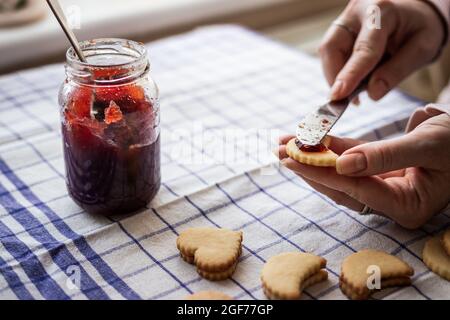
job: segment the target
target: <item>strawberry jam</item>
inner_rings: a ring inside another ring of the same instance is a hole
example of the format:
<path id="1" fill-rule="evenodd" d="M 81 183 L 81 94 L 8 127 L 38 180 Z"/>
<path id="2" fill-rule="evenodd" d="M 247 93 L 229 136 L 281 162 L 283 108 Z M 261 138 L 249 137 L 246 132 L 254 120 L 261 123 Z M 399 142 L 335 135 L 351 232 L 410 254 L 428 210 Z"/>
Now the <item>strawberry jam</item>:
<path id="1" fill-rule="evenodd" d="M 296 138 L 295 143 L 300 150 L 304 152 L 324 152 L 328 150 L 326 146 L 321 143 L 316 145 L 307 145 L 302 143 L 297 139 Z"/>
<path id="2" fill-rule="evenodd" d="M 103 39 L 82 43 L 84 49 L 89 46 L 88 64 L 79 62 L 70 48 L 68 52 L 68 60 L 66 69 L 68 78 L 60 91 L 60 101 L 62 108 L 62 132 L 64 144 L 63 148 L 66 168 L 66 180 L 69 193 L 73 200 L 87 212 L 106 215 L 132 212 L 144 207 L 156 194 L 160 185 L 160 149 L 159 126 L 159 107 L 156 87 L 148 76 L 148 61 L 145 54 L 145 48 L 138 44 L 129 41 L 113 39 Z M 114 48 L 120 52 L 120 46 L 128 46 L 117 62 L 117 56 L 107 58 L 95 51 L 99 45 L 98 40 L 105 47 L 113 42 L 119 46 Z M 134 51 L 136 56 L 128 56 Z"/>

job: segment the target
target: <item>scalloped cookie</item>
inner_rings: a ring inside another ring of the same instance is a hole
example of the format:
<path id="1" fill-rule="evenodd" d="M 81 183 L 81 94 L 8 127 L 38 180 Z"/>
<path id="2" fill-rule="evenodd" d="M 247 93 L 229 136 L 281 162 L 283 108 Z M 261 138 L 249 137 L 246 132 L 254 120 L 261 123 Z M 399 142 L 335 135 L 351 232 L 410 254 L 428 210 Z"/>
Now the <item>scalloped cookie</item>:
<path id="1" fill-rule="evenodd" d="M 297 146 L 296 142 L 296 138 L 291 139 L 286 146 L 286 152 L 289 157 L 303 164 L 322 167 L 336 167 L 336 162 L 338 155 L 328 148 L 331 140 L 327 135 L 322 143 L 325 148 L 323 151 L 315 152 L 307 152 L 303 151 Z"/>

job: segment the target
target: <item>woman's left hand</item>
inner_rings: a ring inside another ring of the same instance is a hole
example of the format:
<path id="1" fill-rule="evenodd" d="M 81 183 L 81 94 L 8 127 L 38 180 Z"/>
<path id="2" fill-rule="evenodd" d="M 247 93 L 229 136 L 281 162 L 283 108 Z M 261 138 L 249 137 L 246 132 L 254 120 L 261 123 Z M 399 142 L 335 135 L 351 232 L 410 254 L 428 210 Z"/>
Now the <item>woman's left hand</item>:
<path id="1" fill-rule="evenodd" d="M 360 212 L 366 205 L 375 210 L 375 213 L 388 217 L 405 227 L 411 229 L 418 228 L 424 224 L 435 214 L 439 212 L 447 206 L 450 200 L 450 115 L 442 114 L 430 118 L 421 123 L 412 131 L 401 137 L 388 140 L 367 143 L 351 139 L 332 137 L 330 148 L 340 156 L 337 161 L 337 168 L 327 168 L 304 165 L 287 157 L 285 144 L 294 136 L 285 136 L 280 138 L 279 156 L 283 165 L 293 171 L 316 190 L 332 199 L 336 203 Z"/>

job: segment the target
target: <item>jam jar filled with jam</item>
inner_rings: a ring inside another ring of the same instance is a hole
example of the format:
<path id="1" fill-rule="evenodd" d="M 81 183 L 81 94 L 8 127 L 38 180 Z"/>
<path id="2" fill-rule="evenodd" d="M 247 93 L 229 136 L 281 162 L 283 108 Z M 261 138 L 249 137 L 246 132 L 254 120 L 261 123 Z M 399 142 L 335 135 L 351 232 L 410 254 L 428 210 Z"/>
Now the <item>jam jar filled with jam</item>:
<path id="1" fill-rule="evenodd" d="M 106 215 L 132 212 L 144 207 L 156 194 L 160 186 L 160 152 L 158 88 L 149 75 L 150 66 L 145 47 L 140 43 L 119 39 L 99 39 L 80 43 L 87 62 L 81 62 L 72 48 L 68 50 L 66 57 L 66 79 L 60 90 L 59 99 L 61 114 L 63 147 L 65 163 L 67 188 L 72 199 L 85 210 L 90 213 Z"/>

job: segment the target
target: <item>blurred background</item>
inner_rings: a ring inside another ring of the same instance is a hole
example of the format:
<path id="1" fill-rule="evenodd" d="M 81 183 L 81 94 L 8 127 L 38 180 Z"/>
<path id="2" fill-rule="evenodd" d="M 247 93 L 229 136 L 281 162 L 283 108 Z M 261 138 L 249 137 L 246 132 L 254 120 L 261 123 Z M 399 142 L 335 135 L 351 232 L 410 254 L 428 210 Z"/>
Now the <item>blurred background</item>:
<path id="1" fill-rule="evenodd" d="M 212 24 L 229 23 L 241 24 L 315 56 L 324 32 L 346 5 L 347 0 L 167 0 L 60 0 L 61 5 L 80 40 L 102 37 L 123 37 L 145 42 L 187 31 L 200 26 Z M 56 21 L 47 8 L 44 0 L 0 0 L 0 74 L 49 63 L 64 61 L 64 53 L 68 45 Z M 450 51 L 448 47 L 441 59 L 432 65 L 418 72 L 405 81 L 401 86 L 403 90 L 426 101 L 434 101 L 440 91 L 448 83 L 450 66 Z"/>

